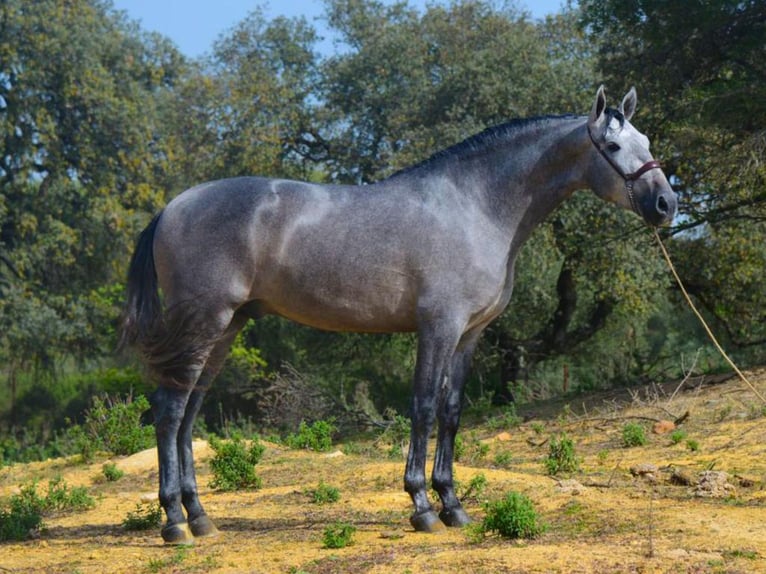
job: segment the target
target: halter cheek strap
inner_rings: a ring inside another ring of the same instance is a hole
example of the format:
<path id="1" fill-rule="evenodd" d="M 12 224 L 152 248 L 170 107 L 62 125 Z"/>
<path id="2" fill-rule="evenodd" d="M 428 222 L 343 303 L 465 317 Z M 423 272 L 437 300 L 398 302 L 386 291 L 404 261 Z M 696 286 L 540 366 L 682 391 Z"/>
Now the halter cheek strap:
<path id="1" fill-rule="evenodd" d="M 639 179 L 645 173 L 653 169 L 661 169 L 661 165 L 659 161 L 653 160 L 648 161 L 642 165 L 639 169 L 634 172 L 626 174 L 622 169 L 604 150 L 595 139 L 589 127 L 588 128 L 588 133 L 592 142 L 601 155 L 624 180 L 628 197 L 632 208 L 637 214 L 641 215 L 636 205 L 633 193 L 633 188 L 635 181 Z"/>

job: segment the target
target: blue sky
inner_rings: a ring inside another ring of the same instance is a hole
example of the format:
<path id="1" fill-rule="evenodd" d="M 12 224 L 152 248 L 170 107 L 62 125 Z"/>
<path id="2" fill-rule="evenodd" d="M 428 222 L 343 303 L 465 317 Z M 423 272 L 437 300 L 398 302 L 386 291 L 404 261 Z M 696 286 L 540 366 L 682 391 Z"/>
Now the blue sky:
<path id="1" fill-rule="evenodd" d="M 170 38 L 186 56 L 197 57 L 209 51 L 214 41 L 223 33 L 231 28 L 253 10 L 260 6 L 265 8 L 266 17 L 305 15 L 322 35 L 322 24 L 320 18 L 324 9 L 323 0 L 274 0 L 270 3 L 254 0 L 113 0 L 115 8 L 125 11 L 131 19 L 140 21 L 143 29 L 158 32 Z M 559 12 L 566 0 L 518 0 L 516 4 L 519 8 L 526 10 L 535 18 L 541 18 L 548 14 Z M 410 4 L 421 8 L 426 4 L 426 0 L 410 0 Z M 331 50 L 331 44 L 327 42 L 327 49 Z"/>

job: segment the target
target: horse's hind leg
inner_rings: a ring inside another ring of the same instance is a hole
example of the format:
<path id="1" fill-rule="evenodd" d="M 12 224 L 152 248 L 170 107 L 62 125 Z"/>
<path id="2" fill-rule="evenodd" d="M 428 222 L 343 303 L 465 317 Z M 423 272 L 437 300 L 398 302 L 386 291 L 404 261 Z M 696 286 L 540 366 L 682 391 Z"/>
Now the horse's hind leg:
<path id="1" fill-rule="evenodd" d="M 152 406 L 154 414 L 160 475 L 159 480 L 160 484 L 159 497 L 160 503 L 166 514 L 167 521 L 162 530 L 163 540 L 169 544 L 189 544 L 193 542 L 193 537 L 188 527 L 182 506 L 179 469 L 179 456 L 176 441 L 190 393 L 189 389 L 165 387 L 161 387 L 152 395 Z"/>
<path id="2" fill-rule="evenodd" d="M 236 314 L 226 332 L 212 350 L 204 369 L 189 397 L 184 417 L 182 421 L 178 436 L 177 446 L 179 454 L 182 503 L 187 513 L 189 526 L 193 535 L 197 537 L 212 536 L 218 534 L 218 529 L 204 511 L 199 499 L 195 474 L 192 444 L 192 433 L 195 419 L 199 412 L 205 395 L 224 363 L 232 343 L 238 333 L 249 317 L 240 314 Z"/>
<path id="3" fill-rule="evenodd" d="M 230 324 L 233 314 L 232 310 L 220 310 L 213 312 L 196 309 L 192 317 L 175 318 L 181 326 L 175 334 L 156 349 L 155 354 L 159 358 L 152 363 L 161 386 L 153 395 L 152 404 L 155 421 L 160 477 L 159 499 L 167 517 L 167 522 L 161 531 L 164 542 L 171 544 L 189 544 L 193 542 L 193 537 L 185 518 L 183 506 L 181 463 L 191 460 L 186 451 L 185 442 L 181 441 L 181 430 L 191 399 L 191 409 L 195 415 L 199 408 L 199 399 L 190 398 L 212 352 Z M 192 426 L 194 416 L 189 416 L 186 428 Z"/>

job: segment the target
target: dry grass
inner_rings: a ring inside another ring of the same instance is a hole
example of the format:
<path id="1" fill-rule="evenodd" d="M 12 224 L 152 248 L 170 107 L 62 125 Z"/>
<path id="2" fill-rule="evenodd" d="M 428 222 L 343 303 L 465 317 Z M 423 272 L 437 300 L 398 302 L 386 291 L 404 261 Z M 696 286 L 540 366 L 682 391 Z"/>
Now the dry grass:
<path id="1" fill-rule="evenodd" d="M 518 428 L 490 430 L 478 422 L 466 436 L 490 445 L 487 455 L 456 466 L 457 479 L 465 484 L 480 472 L 489 480 L 484 497 L 496 498 L 513 489 L 530 497 L 550 528 L 537 540 L 512 542 L 491 538 L 473 545 L 461 530 L 433 536 L 414 533 L 409 526 L 410 501 L 402 489 L 403 461 L 388 459 L 384 448 L 366 444 L 380 456 L 354 455 L 335 456 L 291 450 L 270 443 L 258 470 L 264 485 L 261 490 L 221 493 L 208 490 L 210 449 L 203 441 L 195 444 L 203 503 L 224 533 L 218 538 L 202 540 L 183 553 L 161 545 L 158 532 L 125 532 L 119 525 L 140 499 L 156 491 L 156 455 L 153 450 L 113 461 L 126 475 L 114 484 L 99 480 L 104 459 L 87 466 L 59 460 L 0 469 L 0 497 L 7 497 L 23 482 L 60 475 L 71 485 L 87 485 L 98 500 L 95 510 L 47 518 L 47 528 L 36 541 L 0 544 L 0 572 L 142 573 L 147 572 L 379 573 L 610 572 L 733 573 L 766 572 L 766 456 L 766 416 L 754 397 L 736 378 L 713 386 L 691 380 L 676 392 L 677 384 L 595 396 L 538 404 L 527 409 L 528 420 Z M 573 439 L 582 467 L 573 477 L 585 490 L 575 495 L 545 473 L 546 438 L 563 430 Z M 732 489 L 719 498 L 695 496 L 694 487 L 670 482 L 675 469 L 693 478 L 708 469 L 727 472 Z M 327 524 L 339 520 L 355 525 L 354 545 L 338 550 L 322 549 L 322 534 Z M 652 434 L 653 421 L 681 419 L 688 412 L 680 427 L 700 448 L 692 452 L 684 440 L 674 444 L 669 434 Z M 648 445 L 623 449 L 621 430 L 626 421 L 647 424 Z M 311 504 L 305 493 L 322 482 L 340 488 L 340 502 L 324 505 Z M 630 469 L 644 462 L 658 467 L 653 476 L 631 474 Z M 762 393 L 766 388 L 766 370 L 747 373 Z M 500 453 L 510 453 L 510 463 L 497 468 L 492 463 Z M 471 501 L 466 508 L 478 519 L 482 512 L 479 501 Z"/>

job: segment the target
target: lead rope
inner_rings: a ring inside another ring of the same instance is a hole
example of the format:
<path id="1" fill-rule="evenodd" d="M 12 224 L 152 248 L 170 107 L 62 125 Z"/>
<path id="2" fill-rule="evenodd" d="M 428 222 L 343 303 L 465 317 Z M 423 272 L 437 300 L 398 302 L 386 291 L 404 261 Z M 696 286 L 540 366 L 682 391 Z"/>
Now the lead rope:
<path id="1" fill-rule="evenodd" d="M 766 399 L 753 385 L 745 376 L 733 361 L 727 354 L 719 343 L 704 319 L 694 304 L 683 284 L 670 258 L 669 254 L 660 237 L 656 229 L 653 229 L 654 236 L 660 247 L 666 261 L 689 306 L 703 326 L 710 339 L 723 358 L 727 361 L 741 379 L 765 405 Z"/>

